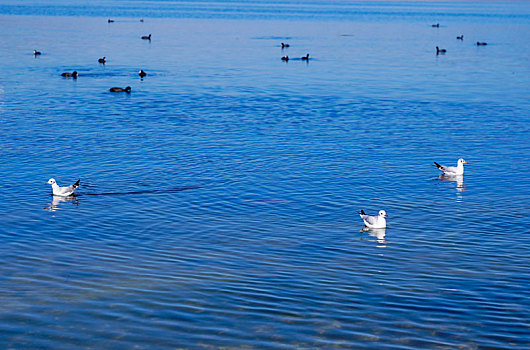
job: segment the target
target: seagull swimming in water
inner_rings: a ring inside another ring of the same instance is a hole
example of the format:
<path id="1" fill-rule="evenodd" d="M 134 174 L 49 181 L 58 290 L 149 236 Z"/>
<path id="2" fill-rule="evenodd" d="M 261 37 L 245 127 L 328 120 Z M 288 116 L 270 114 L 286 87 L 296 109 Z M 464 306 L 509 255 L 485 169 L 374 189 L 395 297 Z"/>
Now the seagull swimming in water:
<path id="1" fill-rule="evenodd" d="M 372 216 L 368 215 L 363 211 L 365 210 L 361 210 L 359 214 L 367 228 L 386 228 L 386 221 L 385 217 L 387 217 L 388 216 L 384 210 L 380 210 L 378 214 L 378 216 Z"/>
<path id="2" fill-rule="evenodd" d="M 78 188 L 80 183 L 80 179 L 76 180 L 78 181 L 72 185 L 63 187 L 59 186 L 53 178 L 51 178 L 44 184 L 50 184 L 52 187 L 54 197 L 55 196 L 64 196 L 64 197 L 72 195 L 77 188 Z"/>
<path id="3" fill-rule="evenodd" d="M 434 162 L 437 168 L 441 170 L 445 175 L 454 176 L 459 175 L 463 175 L 464 173 L 464 164 L 469 164 L 462 158 L 460 158 L 457 163 L 456 167 L 445 166 L 441 165 L 436 162 Z"/>

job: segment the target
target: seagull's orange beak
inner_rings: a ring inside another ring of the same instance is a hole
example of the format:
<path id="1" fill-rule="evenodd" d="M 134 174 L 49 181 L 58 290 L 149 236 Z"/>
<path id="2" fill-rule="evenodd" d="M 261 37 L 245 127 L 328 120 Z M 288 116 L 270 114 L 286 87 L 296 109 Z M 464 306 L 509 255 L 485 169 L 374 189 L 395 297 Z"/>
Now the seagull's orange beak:
<path id="1" fill-rule="evenodd" d="M 468 162 L 466 161 L 464 161 L 464 164 L 468 164 Z"/>
<path id="2" fill-rule="evenodd" d="M 388 215 L 386 214 L 383 216 L 388 217 Z"/>
<path id="3" fill-rule="evenodd" d="M 51 184 L 48 182 L 44 183 L 47 184 Z"/>

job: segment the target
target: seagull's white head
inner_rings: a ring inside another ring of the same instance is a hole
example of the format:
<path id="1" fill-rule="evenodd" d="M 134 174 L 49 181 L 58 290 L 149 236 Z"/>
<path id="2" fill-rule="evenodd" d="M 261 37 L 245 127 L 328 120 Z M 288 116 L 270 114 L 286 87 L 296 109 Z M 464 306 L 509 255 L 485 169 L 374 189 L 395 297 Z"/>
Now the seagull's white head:
<path id="1" fill-rule="evenodd" d="M 388 216 L 384 210 L 380 210 L 378 214 L 379 217 L 386 217 Z"/>
<path id="2" fill-rule="evenodd" d="M 458 161 L 459 166 L 461 164 L 469 164 L 462 158 L 461 157 Z"/>
<path id="3" fill-rule="evenodd" d="M 55 179 L 51 178 L 44 184 L 48 184 L 52 185 L 56 183 Z"/>

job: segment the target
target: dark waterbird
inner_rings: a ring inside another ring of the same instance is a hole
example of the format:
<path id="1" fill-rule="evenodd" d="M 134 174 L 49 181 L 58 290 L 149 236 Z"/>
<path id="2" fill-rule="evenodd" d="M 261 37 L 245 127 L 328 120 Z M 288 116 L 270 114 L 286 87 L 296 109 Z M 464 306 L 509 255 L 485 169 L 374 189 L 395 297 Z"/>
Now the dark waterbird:
<path id="1" fill-rule="evenodd" d="M 309 59 L 309 54 L 310 53 L 306 54 L 306 56 L 301 57 L 301 61 L 302 60 L 308 61 Z"/>
<path id="2" fill-rule="evenodd" d="M 99 58 L 98 61 L 100 63 L 105 64 L 106 62 L 106 57 L 101 57 L 103 58 Z"/>
<path id="3" fill-rule="evenodd" d="M 131 92 L 131 88 L 132 87 L 128 86 L 124 88 L 118 87 L 113 87 L 108 90 L 111 92 L 124 92 L 129 93 Z"/>
<path id="4" fill-rule="evenodd" d="M 61 76 L 65 77 L 69 77 L 74 78 L 74 79 L 78 77 L 78 72 L 76 71 L 72 71 L 74 72 L 69 73 L 71 72 L 66 72 L 61 74 Z"/>
<path id="5" fill-rule="evenodd" d="M 286 43 L 283 43 L 282 41 L 281 46 L 282 49 L 290 47 L 290 45 Z"/>
<path id="6" fill-rule="evenodd" d="M 138 74 L 139 74 L 140 78 L 143 78 L 147 75 L 145 71 L 141 70 L 140 70 Z"/>
<path id="7" fill-rule="evenodd" d="M 448 51 L 445 49 L 440 49 L 437 45 L 436 48 L 436 52 L 437 56 L 439 54 L 444 54 Z"/>
<path id="8" fill-rule="evenodd" d="M 440 24 L 438 23 L 436 24 L 432 24 L 432 27 L 439 28 L 440 26 Z"/>
<path id="9" fill-rule="evenodd" d="M 149 36 L 142 36 L 141 39 L 146 40 L 151 40 L 151 34 L 147 35 Z"/>
<path id="10" fill-rule="evenodd" d="M 459 40 L 463 40 L 464 36 L 465 35 L 459 35 L 461 36 L 457 36 L 456 39 Z"/>
<path id="11" fill-rule="evenodd" d="M 36 50 L 34 50 L 33 53 L 35 56 L 40 55 L 41 55 L 41 52 Z"/>
<path id="12" fill-rule="evenodd" d="M 108 21 L 108 23 L 112 23 L 115 21 L 109 18 Z"/>
<path id="13" fill-rule="evenodd" d="M 484 46 L 488 44 L 485 42 L 478 42 L 477 40 L 476 45 L 479 46 Z"/>
<path id="14" fill-rule="evenodd" d="M 280 59 L 283 61 L 287 62 L 289 59 L 289 57 L 288 56 L 284 56 Z"/>

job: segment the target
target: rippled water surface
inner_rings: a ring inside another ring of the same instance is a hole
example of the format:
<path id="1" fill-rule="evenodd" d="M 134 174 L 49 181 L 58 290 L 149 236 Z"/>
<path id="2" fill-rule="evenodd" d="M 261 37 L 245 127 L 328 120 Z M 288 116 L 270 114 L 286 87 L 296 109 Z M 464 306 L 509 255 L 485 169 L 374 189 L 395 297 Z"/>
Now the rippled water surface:
<path id="1" fill-rule="evenodd" d="M 527 3 L 286 1 L 266 2 L 147 1 L 35 2 L 0 1 L 0 138 L 2 189 L 0 196 L 0 349 L 243 349 L 316 349 L 525 349 L 530 347 L 529 237 L 530 7 Z M 387 230 L 364 231 L 358 210 L 374 214 L 382 208 L 389 214 Z M 64 186 L 81 179 L 77 197 L 53 198 L 46 182 L 51 176 Z M 432 161 L 453 166 L 461 156 L 468 162 L 463 179 L 441 178 Z M 109 93 L 112 86 L 132 86 L 132 93 Z M 61 72 L 79 71 L 78 79 L 62 78 Z M 436 55 L 435 45 L 448 50 L 445 55 Z M 140 68 L 149 74 L 142 81 L 137 75 Z M 309 52 L 309 63 L 299 58 Z M 152 41 L 139 39 L 152 33 Z M 106 55 L 105 66 L 96 61 Z M 292 45 L 282 51 L 280 42 Z"/>

